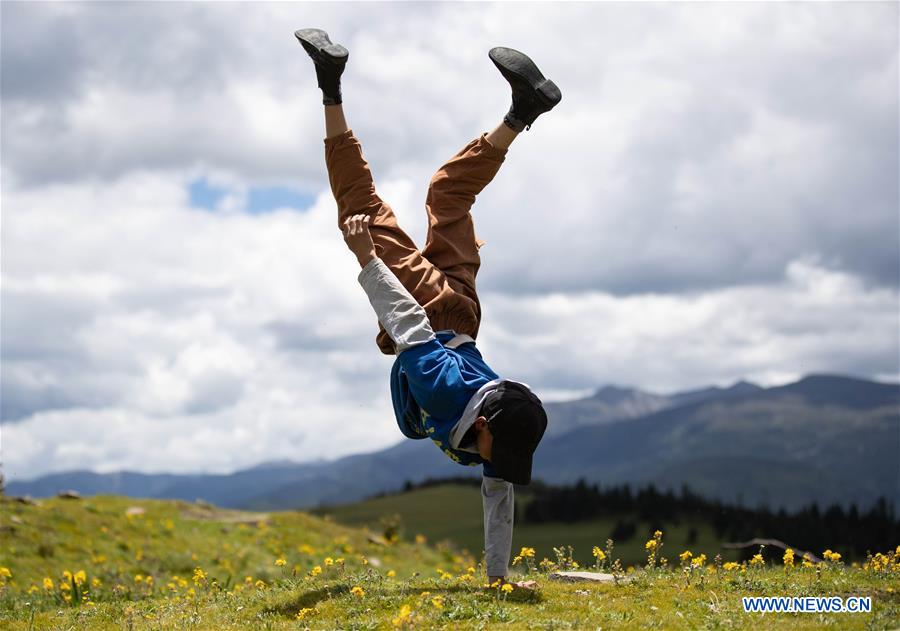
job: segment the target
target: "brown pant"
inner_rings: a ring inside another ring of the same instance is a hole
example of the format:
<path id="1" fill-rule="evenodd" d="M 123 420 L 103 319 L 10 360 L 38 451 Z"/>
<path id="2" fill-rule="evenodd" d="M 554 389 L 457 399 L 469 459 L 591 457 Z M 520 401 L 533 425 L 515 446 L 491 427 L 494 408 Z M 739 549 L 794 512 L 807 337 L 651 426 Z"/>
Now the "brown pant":
<path id="1" fill-rule="evenodd" d="M 325 140 L 325 154 L 330 183 L 338 208 L 338 226 L 353 214 L 371 214 L 370 227 L 377 254 L 424 308 L 435 331 L 449 329 L 477 338 L 481 314 L 475 280 L 480 264 L 479 249 L 483 243 L 476 238 L 470 210 L 478 193 L 492 180 L 504 160 L 507 150 L 496 148 L 487 141 L 484 134 L 469 143 L 435 173 L 431 181 L 426 200 L 429 225 L 425 248 L 420 252 L 408 235 L 401 229 L 391 208 L 376 194 L 372 176 L 357 138 L 349 131 Z M 394 344 L 380 324 L 376 342 L 383 353 L 394 354 Z"/>

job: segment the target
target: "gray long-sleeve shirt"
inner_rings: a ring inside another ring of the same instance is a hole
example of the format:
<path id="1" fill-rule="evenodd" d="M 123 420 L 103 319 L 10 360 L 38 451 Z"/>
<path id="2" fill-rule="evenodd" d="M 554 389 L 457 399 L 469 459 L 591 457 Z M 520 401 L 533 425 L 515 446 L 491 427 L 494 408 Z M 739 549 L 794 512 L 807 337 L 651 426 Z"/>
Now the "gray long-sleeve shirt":
<path id="1" fill-rule="evenodd" d="M 358 278 L 379 320 L 394 343 L 398 354 L 411 347 L 431 341 L 436 337 L 424 310 L 383 261 L 376 257 L 363 268 Z M 512 484 L 502 479 L 483 476 L 481 490 L 484 517 L 485 559 L 488 577 L 507 576 L 512 539 L 514 508 L 514 489 Z M 497 387 L 499 379 L 486 384 L 475 393 L 464 410 L 462 416 L 450 432 L 450 440 L 453 447 L 477 453 L 475 445 L 461 445 L 462 438 L 477 418 L 481 403 L 489 392 Z"/>

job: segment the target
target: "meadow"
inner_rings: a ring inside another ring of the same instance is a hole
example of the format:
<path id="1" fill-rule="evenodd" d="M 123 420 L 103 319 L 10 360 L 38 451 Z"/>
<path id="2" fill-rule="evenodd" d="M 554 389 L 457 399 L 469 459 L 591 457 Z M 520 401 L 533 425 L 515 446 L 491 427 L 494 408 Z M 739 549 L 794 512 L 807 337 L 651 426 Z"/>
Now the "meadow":
<path id="1" fill-rule="evenodd" d="M 479 486 L 448 483 L 373 498 L 357 502 L 311 510 L 313 514 L 330 517 L 345 525 L 383 530 L 396 527 L 399 537 L 412 540 L 416 534 L 424 534 L 432 541 L 454 544 L 466 551 L 480 551 L 483 545 L 483 516 Z M 554 548 L 564 543 L 573 548 L 575 561 L 583 565 L 594 563 L 591 551 L 595 545 L 602 545 L 615 529 L 617 518 L 603 518 L 571 523 L 528 523 L 517 517 L 513 535 L 513 549 L 534 548 L 538 557 L 555 558 Z M 690 549 L 719 550 L 720 546 L 711 526 L 698 520 L 664 524 L 668 546 L 681 550 Z M 646 556 L 644 545 L 646 537 L 656 529 L 647 521 L 634 516 L 635 534 L 624 541 L 616 540 L 616 555 L 625 566 L 641 564 Z M 517 514 L 521 515 L 533 495 L 528 488 L 517 488 L 515 498 Z M 739 555 L 737 549 L 723 552 L 723 561 L 737 561 Z"/>
<path id="2" fill-rule="evenodd" d="M 486 585 L 479 557 L 410 531 L 410 540 L 375 530 L 348 526 L 301 511 L 262 513 L 225 510 L 203 503 L 100 496 L 77 499 L 51 498 L 26 502 L 1 496 L 0 550 L 0 627 L 7 629 L 362 629 L 443 628 L 466 629 L 702 628 L 891 629 L 900 625 L 900 548 L 878 552 L 860 564 L 846 564 L 833 553 L 821 564 L 786 554 L 776 562 L 760 556 L 743 563 L 723 560 L 701 546 L 685 551 L 660 531 L 642 543 L 644 563 L 624 568 L 614 544 L 598 540 L 578 556 L 561 540 L 550 557 L 538 554 L 534 546 L 517 546 L 513 569 L 517 577 L 538 581 L 536 593 Z M 871 596 L 873 611 L 866 613 L 743 613 L 741 595 Z M 585 551 L 592 560 L 591 567 L 616 574 L 615 583 L 560 583 L 549 578 L 551 572 L 583 568 Z"/>

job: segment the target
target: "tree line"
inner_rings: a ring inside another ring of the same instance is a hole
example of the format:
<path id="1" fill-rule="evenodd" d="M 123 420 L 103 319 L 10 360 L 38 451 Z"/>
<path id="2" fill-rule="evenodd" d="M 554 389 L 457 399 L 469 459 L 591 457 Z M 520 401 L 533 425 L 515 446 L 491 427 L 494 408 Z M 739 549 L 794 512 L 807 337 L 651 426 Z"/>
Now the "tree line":
<path id="1" fill-rule="evenodd" d="M 683 485 L 679 491 L 658 489 L 652 484 L 633 489 L 629 484 L 604 487 L 581 480 L 572 485 L 549 485 L 535 479 L 528 487 L 521 487 L 523 500 L 516 503 L 516 522 L 523 523 L 575 522 L 608 518 L 616 520 L 607 536 L 620 544 L 636 537 L 648 537 L 657 529 L 688 527 L 688 544 L 697 539 L 697 526 L 708 524 L 721 542 L 745 542 L 757 538 L 775 539 L 820 556 L 826 548 L 841 553 L 845 561 L 864 560 L 868 553 L 883 552 L 900 544 L 900 523 L 892 505 L 882 498 L 865 511 L 853 505 L 846 508 L 836 504 L 821 509 L 816 502 L 795 511 L 762 507 L 750 508 L 722 500 L 704 498 Z M 429 478 L 417 483 L 406 481 L 403 492 L 450 483 L 480 487 L 480 477 L 458 476 L 447 478 Z M 759 550 L 755 546 L 740 550 L 741 557 L 748 559 Z M 780 559 L 781 551 L 772 551 Z"/>
<path id="2" fill-rule="evenodd" d="M 647 533 L 683 524 L 706 523 L 713 528 L 719 540 L 725 542 L 744 542 L 756 538 L 776 539 L 819 555 L 826 549 L 841 552 L 845 560 L 864 559 L 868 553 L 883 552 L 900 543 L 900 524 L 892 506 L 882 497 L 867 510 L 861 511 L 854 505 L 845 508 L 837 504 L 823 508 L 814 503 L 795 511 L 773 510 L 766 507 L 750 508 L 719 500 L 703 498 L 684 486 L 678 491 L 657 489 L 652 483 L 634 490 L 627 484 L 603 488 L 580 479 L 576 484 L 568 486 L 533 485 L 533 495 L 519 518 L 528 523 L 562 522 L 567 523 L 613 517 L 617 520 L 609 536 L 616 541 L 626 541 L 634 536 L 646 534 L 638 524 L 646 524 Z M 742 549 L 742 557 L 749 558 L 759 550 L 754 547 Z"/>

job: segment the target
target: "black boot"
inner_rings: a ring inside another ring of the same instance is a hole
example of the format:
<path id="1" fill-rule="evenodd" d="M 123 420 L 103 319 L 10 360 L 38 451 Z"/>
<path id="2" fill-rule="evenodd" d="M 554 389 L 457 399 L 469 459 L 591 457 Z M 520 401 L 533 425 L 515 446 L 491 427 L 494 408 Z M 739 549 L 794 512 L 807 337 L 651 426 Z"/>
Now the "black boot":
<path id="1" fill-rule="evenodd" d="M 327 33 L 323 30 L 310 28 L 295 31 L 296 37 L 314 62 L 319 86 L 323 93 L 323 105 L 334 105 L 342 103 L 340 80 L 350 53 L 342 46 L 331 42 Z"/>
<path id="2" fill-rule="evenodd" d="M 546 79 L 531 59 L 524 54 L 511 48 L 495 47 L 489 51 L 489 57 L 512 87 L 512 105 L 503 122 L 514 131 L 520 132 L 524 129 L 529 129 L 534 121 L 539 115 L 552 109 L 561 99 L 561 92 L 553 81 Z"/>

